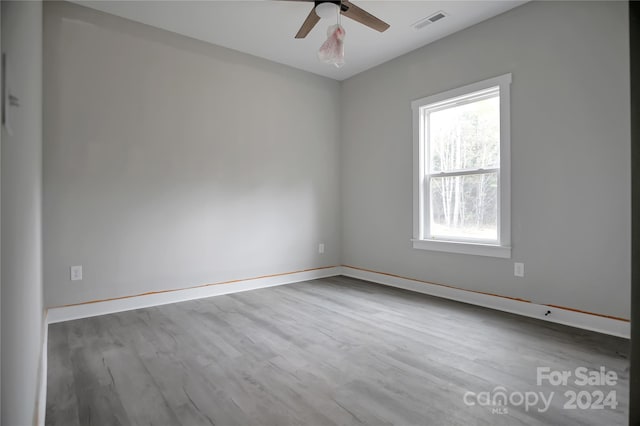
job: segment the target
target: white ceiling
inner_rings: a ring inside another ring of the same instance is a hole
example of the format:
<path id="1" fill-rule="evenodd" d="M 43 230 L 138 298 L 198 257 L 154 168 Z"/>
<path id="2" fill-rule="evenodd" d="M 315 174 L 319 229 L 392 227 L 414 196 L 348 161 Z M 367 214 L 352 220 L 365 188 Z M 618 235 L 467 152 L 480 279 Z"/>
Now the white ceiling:
<path id="1" fill-rule="evenodd" d="M 264 0 L 258 1 L 235 0 L 231 1 L 158 1 L 154 0 L 132 1 L 113 1 L 77 0 L 76 3 L 115 15 L 267 59 L 340 81 L 429 43 L 523 4 L 527 0 L 469 1 L 407 1 L 353 0 L 357 5 L 392 25 L 385 33 L 379 33 L 343 16 L 342 23 L 346 31 L 345 44 L 345 65 L 340 68 L 320 62 L 317 58 L 317 51 L 326 38 L 326 27 L 335 23 L 335 19 L 322 19 L 305 39 L 293 39 L 312 6 L 311 2 L 277 1 Z M 420 30 L 415 30 L 411 24 L 438 11 L 443 11 L 449 16 Z"/>

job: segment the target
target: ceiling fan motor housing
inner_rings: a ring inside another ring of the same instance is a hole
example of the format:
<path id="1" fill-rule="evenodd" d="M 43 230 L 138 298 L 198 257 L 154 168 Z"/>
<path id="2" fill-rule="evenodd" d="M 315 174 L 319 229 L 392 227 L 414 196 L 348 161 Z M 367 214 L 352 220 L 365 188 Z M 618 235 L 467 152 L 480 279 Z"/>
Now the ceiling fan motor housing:
<path id="1" fill-rule="evenodd" d="M 300 39 L 305 38 L 308 34 L 320 20 L 321 17 L 325 17 L 330 18 L 339 11 L 343 15 L 368 27 L 379 32 L 383 32 L 387 30 L 390 25 L 376 17 L 347 0 L 314 0 L 314 6 L 300 28 L 295 38 Z M 308 0 L 292 0 L 295 1 L 310 1 Z"/>
<path id="2" fill-rule="evenodd" d="M 348 7 L 339 1 L 328 0 L 326 1 L 314 1 L 314 7 L 315 13 L 321 18 L 331 18 L 335 16 L 339 10 L 342 12 L 348 10 Z"/>
<path id="3" fill-rule="evenodd" d="M 338 6 L 342 6 L 342 10 L 345 10 L 349 8 L 345 5 L 339 0 L 315 0 L 314 3 L 316 7 L 320 4 L 325 3 L 330 3 L 334 4 Z"/>

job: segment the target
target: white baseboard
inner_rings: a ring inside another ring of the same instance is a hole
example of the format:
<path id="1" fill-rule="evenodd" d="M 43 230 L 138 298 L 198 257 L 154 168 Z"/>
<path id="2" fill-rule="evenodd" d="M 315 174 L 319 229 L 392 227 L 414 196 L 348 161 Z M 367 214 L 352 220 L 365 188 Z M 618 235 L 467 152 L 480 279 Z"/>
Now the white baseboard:
<path id="1" fill-rule="evenodd" d="M 630 339 L 630 323 L 622 320 L 540 304 L 434 284 L 397 276 L 345 266 L 337 266 L 248 279 L 225 283 L 220 283 L 185 289 L 61 307 L 49 308 L 46 318 L 48 324 L 130 310 L 251 290 L 315 279 L 342 275 L 462 302 L 552 322 Z"/>
<path id="2" fill-rule="evenodd" d="M 372 282 L 498 310 L 625 338 L 630 338 L 630 322 L 543 305 L 434 284 L 346 266 L 337 266 L 248 279 L 225 283 L 219 283 L 193 288 L 157 293 L 69 306 L 51 308 L 45 311 L 40 373 L 40 377 L 36 425 L 44 426 L 46 410 L 48 329 L 46 325 L 59 322 L 191 300 L 275 286 L 340 275 L 356 278 Z M 544 315 L 550 310 L 550 315 Z"/>
<path id="3" fill-rule="evenodd" d="M 49 308 L 47 318 L 49 324 L 71 320 L 167 304 L 239 292 L 322 278 L 340 275 L 341 266 L 314 269 L 262 277 L 253 278 L 223 283 L 219 283 L 184 289 L 152 294 L 147 294 L 116 299 L 59 307 Z"/>
<path id="4" fill-rule="evenodd" d="M 342 275 L 435 296 L 525 316 L 543 320 L 630 339 L 630 323 L 622 320 L 540 304 L 491 295 L 404 278 L 377 272 L 363 270 L 347 266 L 342 266 Z M 549 310 L 551 314 L 545 315 Z"/>
<path id="5" fill-rule="evenodd" d="M 36 426 L 45 426 L 46 403 L 47 385 L 48 363 L 48 327 L 47 312 L 45 309 L 43 315 L 42 340 L 42 345 L 40 357 L 39 376 L 39 384 L 36 414 Z"/>

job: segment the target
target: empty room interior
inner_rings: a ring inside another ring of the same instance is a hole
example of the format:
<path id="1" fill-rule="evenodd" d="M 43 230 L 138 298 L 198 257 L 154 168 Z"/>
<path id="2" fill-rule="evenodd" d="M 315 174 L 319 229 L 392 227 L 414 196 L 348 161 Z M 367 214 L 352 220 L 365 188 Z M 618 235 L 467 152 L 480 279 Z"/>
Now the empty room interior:
<path id="1" fill-rule="evenodd" d="M 634 405 L 630 387 L 632 196 L 630 3 L 625 1 L 1 1 L 2 82 L 1 197 L 1 425 L 53 425 L 627 425 Z"/>

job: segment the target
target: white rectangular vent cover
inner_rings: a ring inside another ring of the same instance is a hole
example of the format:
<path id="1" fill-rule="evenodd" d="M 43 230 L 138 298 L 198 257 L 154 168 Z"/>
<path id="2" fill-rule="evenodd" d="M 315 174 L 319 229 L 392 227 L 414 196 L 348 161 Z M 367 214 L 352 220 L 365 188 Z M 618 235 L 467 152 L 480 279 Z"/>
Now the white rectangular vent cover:
<path id="1" fill-rule="evenodd" d="M 421 29 L 432 23 L 434 23 L 446 17 L 447 15 L 444 11 L 439 11 L 427 17 L 421 19 L 413 24 L 412 25 L 413 28 L 417 30 Z"/>

